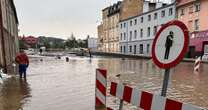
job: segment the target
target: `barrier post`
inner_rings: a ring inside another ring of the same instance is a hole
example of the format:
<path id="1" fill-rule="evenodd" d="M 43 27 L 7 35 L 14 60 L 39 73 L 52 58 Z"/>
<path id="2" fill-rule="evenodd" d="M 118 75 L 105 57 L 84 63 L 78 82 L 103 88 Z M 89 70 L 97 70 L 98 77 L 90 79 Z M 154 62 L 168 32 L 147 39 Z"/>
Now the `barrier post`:
<path id="1" fill-rule="evenodd" d="M 96 69 L 96 78 L 95 82 L 96 86 L 95 91 L 95 107 L 98 108 L 102 108 L 106 106 L 106 100 L 107 84 L 107 71 L 103 69 Z"/>

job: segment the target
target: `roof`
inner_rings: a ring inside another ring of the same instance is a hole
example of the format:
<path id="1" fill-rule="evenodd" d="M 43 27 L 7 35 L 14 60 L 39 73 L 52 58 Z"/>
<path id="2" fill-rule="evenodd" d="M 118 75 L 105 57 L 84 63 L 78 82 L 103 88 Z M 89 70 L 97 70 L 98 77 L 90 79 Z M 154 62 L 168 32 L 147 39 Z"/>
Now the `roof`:
<path id="1" fill-rule="evenodd" d="M 162 7 L 158 8 L 154 10 L 149 11 L 138 15 L 125 19 L 120 21 L 121 22 L 129 20 L 140 16 L 151 13 L 152 12 L 157 11 L 161 9 L 169 7 L 175 5 L 175 3 L 171 3 L 173 4 L 166 5 Z"/>
<path id="2" fill-rule="evenodd" d="M 185 5 L 196 1 L 198 0 L 177 0 L 177 7 Z"/>

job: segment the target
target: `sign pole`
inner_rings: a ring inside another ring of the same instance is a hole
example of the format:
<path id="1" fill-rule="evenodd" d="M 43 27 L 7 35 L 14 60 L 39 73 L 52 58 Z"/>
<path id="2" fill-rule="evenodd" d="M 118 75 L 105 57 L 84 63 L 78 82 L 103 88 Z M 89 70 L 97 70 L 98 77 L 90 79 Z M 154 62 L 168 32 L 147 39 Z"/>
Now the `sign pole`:
<path id="1" fill-rule="evenodd" d="M 170 74 L 170 69 L 165 69 L 164 80 L 163 81 L 163 85 L 162 89 L 161 96 L 166 97 L 166 96 L 168 85 Z"/>

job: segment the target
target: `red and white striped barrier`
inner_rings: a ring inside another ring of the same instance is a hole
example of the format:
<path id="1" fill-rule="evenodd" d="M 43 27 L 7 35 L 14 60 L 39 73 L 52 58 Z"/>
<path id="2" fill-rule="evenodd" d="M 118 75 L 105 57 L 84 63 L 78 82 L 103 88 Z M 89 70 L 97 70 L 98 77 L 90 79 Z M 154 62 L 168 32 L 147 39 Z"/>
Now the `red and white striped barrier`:
<path id="1" fill-rule="evenodd" d="M 199 57 L 195 60 L 194 71 L 198 72 L 200 67 L 201 59 L 201 57 Z"/>
<path id="2" fill-rule="evenodd" d="M 187 104 L 182 103 L 177 101 L 172 100 L 161 96 L 152 94 L 144 91 L 141 91 L 135 88 L 131 88 L 130 86 L 123 86 L 125 85 L 118 83 L 120 84 L 114 83 L 116 82 L 111 82 L 110 94 L 119 98 L 129 103 L 145 110 L 203 110 L 202 108 L 195 106 Z"/>
<path id="3" fill-rule="evenodd" d="M 107 71 L 102 69 L 96 69 L 96 88 L 95 93 L 96 97 L 95 101 L 96 99 L 96 107 L 103 106 L 107 105 L 106 104 L 106 98 L 107 84 Z"/>

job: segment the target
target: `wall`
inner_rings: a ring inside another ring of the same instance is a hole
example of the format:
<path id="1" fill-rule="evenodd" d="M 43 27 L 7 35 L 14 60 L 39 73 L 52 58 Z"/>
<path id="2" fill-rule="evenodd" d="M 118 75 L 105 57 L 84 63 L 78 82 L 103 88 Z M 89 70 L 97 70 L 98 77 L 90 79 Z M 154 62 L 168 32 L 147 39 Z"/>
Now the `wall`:
<path id="1" fill-rule="evenodd" d="M 121 13 L 120 11 L 121 15 L 120 20 L 124 20 L 137 15 L 141 14 L 143 10 L 143 0 L 123 0 L 121 11 Z"/>
<path id="2" fill-rule="evenodd" d="M 16 70 L 16 68 L 14 68 L 13 69 L 12 64 L 15 59 L 16 54 L 18 51 L 18 21 L 15 8 L 13 1 L 14 0 L 1 0 L 0 4 L 1 6 L 1 23 L 1 40 L 3 41 L 2 43 L 1 50 L 5 50 L 4 54 L 3 56 L 6 61 L 4 65 L 3 65 L 7 71 L 7 73 L 14 73 Z"/>
<path id="3" fill-rule="evenodd" d="M 96 38 L 89 38 L 88 41 L 88 48 L 92 49 L 90 50 L 93 51 L 97 51 L 97 43 L 98 39 Z"/>
<path id="4" fill-rule="evenodd" d="M 188 1 L 190 2 L 186 2 L 182 0 L 181 3 L 178 3 L 177 8 L 177 16 L 178 20 L 183 21 L 186 25 L 188 28 L 190 32 L 192 32 L 196 31 L 194 28 L 194 21 L 197 19 L 199 19 L 199 30 L 196 30 L 199 31 L 203 31 L 208 29 L 208 25 L 207 21 L 208 19 L 208 1 L 206 0 L 198 0 L 197 2 L 190 0 Z M 200 3 L 200 10 L 199 12 L 195 12 L 195 5 L 196 3 Z M 193 11 L 194 12 L 190 13 L 190 9 L 188 8 L 193 7 Z M 181 10 L 184 9 L 184 15 L 181 15 Z"/>
<path id="5" fill-rule="evenodd" d="M 120 35 L 119 40 L 121 46 L 124 45 L 128 46 L 127 50 L 126 53 L 128 54 L 132 54 L 135 52 L 130 52 L 129 49 L 130 48 L 129 46 L 132 46 L 132 50 L 134 50 L 133 48 L 135 44 L 137 46 L 136 53 L 136 54 L 140 54 L 139 51 L 140 50 L 139 45 L 142 44 L 143 44 L 143 54 L 146 55 L 150 55 L 151 53 L 152 42 L 155 37 L 154 28 L 156 25 L 157 27 L 157 31 L 160 29 L 161 25 L 166 23 L 174 19 L 175 19 L 175 5 L 173 4 L 160 8 L 156 9 L 157 10 L 147 12 L 142 14 L 120 22 L 119 25 L 119 31 Z M 165 9 L 165 16 L 163 17 L 161 17 L 162 11 L 164 11 Z M 172 7 L 172 15 L 169 15 L 169 9 L 171 9 Z M 149 52 L 147 52 L 147 44 L 149 44 L 150 45 L 149 50 Z M 157 13 L 157 19 L 154 19 L 154 14 Z M 150 26 L 150 34 L 148 37 L 148 29 Z M 141 35 L 141 29 L 143 29 L 143 36 L 139 36 Z M 148 17 L 150 15 L 151 15 L 151 19 L 149 22 Z M 135 32 L 136 30 L 137 34 L 135 35 L 134 31 Z M 143 22 L 141 22 L 141 20 L 143 17 Z M 124 34 L 126 35 L 124 39 Z M 134 22 L 137 21 L 136 23 Z M 132 22 L 132 26 L 131 24 Z M 125 28 L 124 26 L 125 24 Z M 124 27 L 121 27 L 122 26 Z"/>

